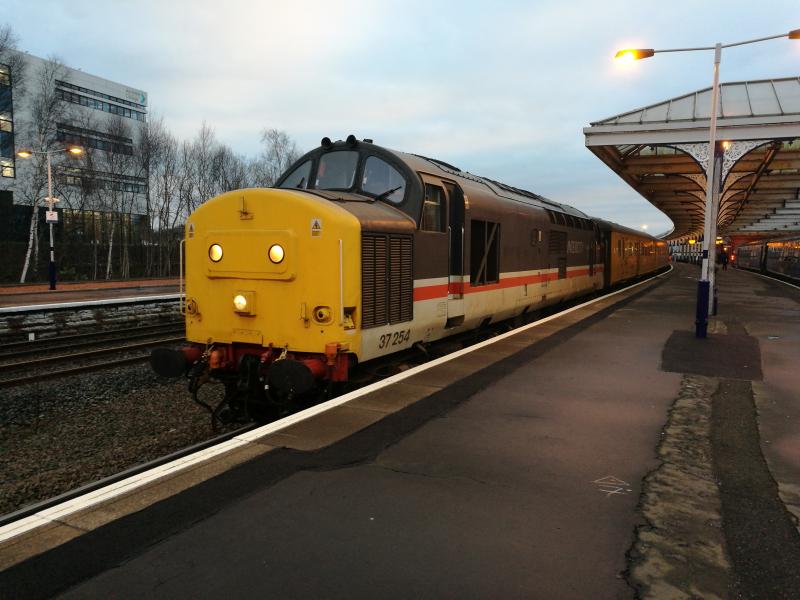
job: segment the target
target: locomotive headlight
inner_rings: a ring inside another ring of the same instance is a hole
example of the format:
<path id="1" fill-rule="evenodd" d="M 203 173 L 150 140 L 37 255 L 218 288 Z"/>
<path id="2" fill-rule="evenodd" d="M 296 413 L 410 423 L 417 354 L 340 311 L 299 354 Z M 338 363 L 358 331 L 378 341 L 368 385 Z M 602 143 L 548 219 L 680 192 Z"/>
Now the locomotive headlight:
<path id="1" fill-rule="evenodd" d="M 236 311 L 241 312 L 247 312 L 248 303 L 245 295 L 241 294 L 237 294 L 233 299 L 233 303 Z"/>
<path id="2" fill-rule="evenodd" d="M 223 250 L 221 244 L 213 244 L 209 247 L 208 254 L 210 259 L 214 262 L 218 262 L 222 259 L 223 255 Z"/>
<path id="3" fill-rule="evenodd" d="M 254 291 L 240 290 L 235 290 L 233 297 L 233 308 L 236 313 L 241 316 L 255 316 L 256 310 L 256 294 Z"/>
<path id="4" fill-rule="evenodd" d="M 285 254 L 284 249 L 280 244 L 273 244 L 268 251 L 268 256 L 271 262 L 275 264 L 281 263 L 284 259 Z"/>

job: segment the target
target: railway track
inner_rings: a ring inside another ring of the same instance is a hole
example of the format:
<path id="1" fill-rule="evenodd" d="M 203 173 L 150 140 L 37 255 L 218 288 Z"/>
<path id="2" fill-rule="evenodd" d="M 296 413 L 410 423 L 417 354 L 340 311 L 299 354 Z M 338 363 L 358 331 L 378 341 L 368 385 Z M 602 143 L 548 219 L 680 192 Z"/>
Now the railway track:
<path id="1" fill-rule="evenodd" d="M 84 347 L 89 347 L 104 343 L 111 343 L 118 340 L 143 339 L 159 333 L 172 333 L 183 331 L 185 326 L 183 321 L 170 321 L 172 322 L 126 328 L 104 330 L 93 332 L 38 339 L 4 343 L 0 349 L 0 362 L 9 357 L 22 357 L 66 348 L 73 349 Z"/>
<path id="2" fill-rule="evenodd" d="M 50 379 L 56 379 L 72 375 L 146 361 L 150 354 L 137 351 L 160 345 L 183 342 L 182 325 L 168 324 L 69 336 L 47 340 L 50 344 L 25 342 L 12 349 L 6 347 L 0 355 L 0 388 L 13 387 Z M 19 358 L 34 355 L 38 357 L 28 360 L 18 360 Z M 63 352 L 77 348 L 86 348 L 78 352 Z"/>
<path id="3" fill-rule="evenodd" d="M 257 426 L 254 422 L 237 429 L 220 434 L 216 436 L 191 445 L 153 460 L 141 463 L 110 476 L 89 483 L 59 495 L 24 507 L 16 511 L 0 516 L 0 527 L 24 518 L 62 503 L 151 469 L 231 439 L 236 436 L 251 430 Z"/>

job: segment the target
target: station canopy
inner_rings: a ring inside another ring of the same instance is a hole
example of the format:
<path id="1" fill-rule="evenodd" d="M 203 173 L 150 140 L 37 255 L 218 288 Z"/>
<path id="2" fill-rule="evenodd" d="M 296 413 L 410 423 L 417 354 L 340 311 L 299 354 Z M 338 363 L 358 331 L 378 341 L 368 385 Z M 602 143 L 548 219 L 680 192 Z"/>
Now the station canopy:
<path id="1" fill-rule="evenodd" d="M 800 232 L 800 77 L 721 84 L 716 136 L 722 151 L 718 222 L 718 234 L 731 237 L 740 242 L 750 238 L 759 239 Z M 682 240 L 703 234 L 707 164 L 709 159 L 709 139 L 711 87 L 592 123 L 584 131 L 587 147 L 638 192 L 672 220 L 675 228 L 664 238 Z"/>

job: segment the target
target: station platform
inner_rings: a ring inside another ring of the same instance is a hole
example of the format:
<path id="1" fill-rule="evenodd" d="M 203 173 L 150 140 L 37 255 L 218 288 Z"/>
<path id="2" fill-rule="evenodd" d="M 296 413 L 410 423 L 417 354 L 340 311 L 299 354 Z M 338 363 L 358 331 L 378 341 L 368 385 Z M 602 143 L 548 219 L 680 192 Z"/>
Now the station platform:
<path id="1" fill-rule="evenodd" d="M 22 284 L 0 285 L 0 308 L 21 307 L 60 304 L 78 304 L 82 302 L 110 300 L 132 297 L 159 296 L 177 294 L 179 290 L 178 280 L 174 278 L 154 279 L 110 281 L 70 282 L 58 282 L 55 290 L 49 290 L 49 284 Z"/>
<path id="2" fill-rule="evenodd" d="M 671 272 L 632 288 L 488 341 L 450 361 L 437 361 L 304 420 L 242 436 L 231 452 L 159 478 L 94 507 L 51 516 L 47 524 L 0 542 L 0 597 L 125 598 L 631 598 L 635 597 L 800 598 L 800 396 L 800 290 L 747 272 L 730 270 L 718 272 L 720 308 L 707 340 L 694 339 L 694 306 L 699 268 L 678 263 Z"/>

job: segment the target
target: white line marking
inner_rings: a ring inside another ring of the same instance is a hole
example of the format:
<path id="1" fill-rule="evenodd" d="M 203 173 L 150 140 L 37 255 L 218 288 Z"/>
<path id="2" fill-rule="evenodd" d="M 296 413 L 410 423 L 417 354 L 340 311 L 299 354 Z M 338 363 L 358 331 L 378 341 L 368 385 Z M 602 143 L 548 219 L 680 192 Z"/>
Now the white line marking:
<path id="1" fill-rule="evenodd" d="M 747 269 L 743 268 L 737 268 L 737 271 L 746 272 L 753 275 L 756 275 L 774 282 L 781 283 L 790 287 L 800 290 L 800 286 L 787 282 L 777 278 Z"/>
<path id="2" fill-rule="evenodd" d="M 329 401 L 325 402 L 237 436 L 229 440 L 111 484 L 55 506 L 0 528 L 0 543 L 89 507 L 107 501 L 171 474 L 178 472 L 234 449 L 242 447 L 258 439 L 286 428 L 363 396 L 470 353 L 593 304 L 630 290 L 669 273 L 673 269 L 670 264 L 670 271 L 654 276 L 634 285 L 586 302 L 540 320 L 413 368 Z"/>
<path id="3" fill-rule="evenodd" d="M 21 306 L 4 307 L 0 308 L 0 313 L 25 312 L 44 310 L 72 308 L 81 308 L 91 306 L 105 305 L 134 302 L 139 303 L 150 301 L 169 300 L 176 300 L 181 296 L 178 294 L 170 294 L 166 295 L 159 295 L 117 298 L 71 302 L 42 304 Z"/>

